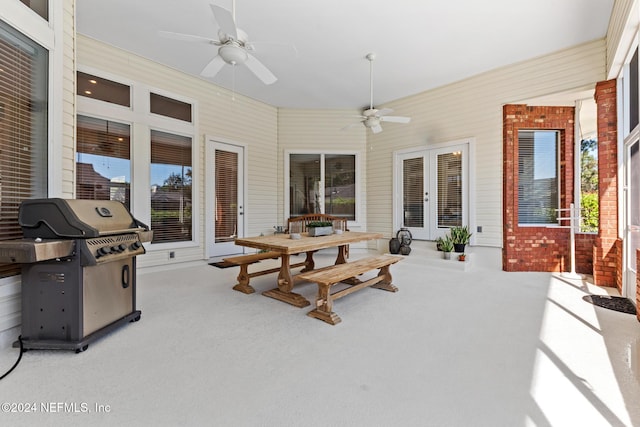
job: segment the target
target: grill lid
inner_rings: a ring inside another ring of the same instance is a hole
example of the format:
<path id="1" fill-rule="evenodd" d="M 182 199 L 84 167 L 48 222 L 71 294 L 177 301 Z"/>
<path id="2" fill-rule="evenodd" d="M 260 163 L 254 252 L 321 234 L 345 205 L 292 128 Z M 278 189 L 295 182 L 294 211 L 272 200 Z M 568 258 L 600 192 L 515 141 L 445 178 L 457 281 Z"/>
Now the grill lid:
<path id="1" fill-rule="evenodd" d="M 49 198 L 45 199 L 31 199 L 23 201 L 20 206 L 18 220 L 25 238 L 88 238 L 114 234 L 122 234 L 140 230 L 139 224 L 122 203 L 117 201 Z"/>

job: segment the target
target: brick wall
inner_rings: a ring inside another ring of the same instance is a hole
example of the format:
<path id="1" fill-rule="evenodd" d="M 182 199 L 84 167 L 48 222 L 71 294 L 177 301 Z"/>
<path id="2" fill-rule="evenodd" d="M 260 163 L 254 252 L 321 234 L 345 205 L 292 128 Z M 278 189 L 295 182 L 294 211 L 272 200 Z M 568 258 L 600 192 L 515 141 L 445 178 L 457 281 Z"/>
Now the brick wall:
<path id="1" fill-rule="evenodd" d="M 560 131 L 560 164 L 559 177 L 561 185 L 560 192 L 560 208 L 568 208 L 573 199 L 574 111 L 574 107 L 539 107 L 523 105 L 504 105 L 503 111 L 503 271 L 570 271 L 569 236 L 569 229 L 538 227 L 518 227 L 518 129 L 543 129 Z M 585 271 L 592 260 L 592 256 L 576 257 L 577 262 L 576 271 Z M 577 239 L 576 248 L 580 248 L 580 254 L 587 254 L 588 237 Z"/>
<path id="2" fill-rule="evenodd" d="M 640 309 L 640 274 L 636 274 L 636 307 Z M 636 249 L 636 258 L 637 266 L 640 266 L 640 249 Z M 637 310 L 637 317 L 640 322 L 640 310 Z"/>
<path id="3" fill-rule="evenodd" d="M 622 288 L 622 243 L 618 237 L 618 164 L 617 141 L 616 80 L 609 80 L 596 84 L 595 97 L 597 105 L 598 159 L 599 195 L 599 229 L 593 252 L 593 271 L 594 283 L 601 286 L 616 286 L 620 292 Z"/>

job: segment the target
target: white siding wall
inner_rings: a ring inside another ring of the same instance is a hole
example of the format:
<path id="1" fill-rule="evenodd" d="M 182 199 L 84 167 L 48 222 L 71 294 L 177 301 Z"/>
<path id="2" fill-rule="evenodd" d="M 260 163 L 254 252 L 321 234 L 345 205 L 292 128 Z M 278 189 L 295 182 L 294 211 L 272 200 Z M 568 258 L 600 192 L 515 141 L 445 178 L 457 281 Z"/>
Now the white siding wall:
<path id="1" fill-rule="evenodd" d="M 197 106 L 195 119 L 196 125 L 196 135 L 192 144 L 200 162 L 193 169 L 199 192 L 198 205 L 198 246 L 154 250 L 152 246 L 147 254 L 138 258 L 139 266 L 161 265 L 199 260 L 205 258 L 205 191 L 210 191 L 204 182 L 205 170 L 205 137 L 247 145 L 248 167 L 248 192 L 245 212 L 250 221 L 247 234 L 253 235 L 270 230 L 277 222 L 277 188 L 276 184 L 277 134 L 277 109 L 260 102 L 230 92 L 199 78 L 189 76 L 176 70 L 150 61 L 80 35 L 77 39 L 78 61 L 79 67 L 87 67 L 93 70 L 102 70 L 110 76 L 118 76 L 132 83 L 134 89 L 144 86 L 194 100 Z M 133 213 L 145 222 L 145 209 L 140 209 L 141 216 L 133 206 Z M 169 258 L 169 251 L 175 252 L 175 258 Z M 136 163 L 143 161 L 134 159 Z M 134 144 L 141 142 L 134 140 Z"/>
<path id="2" fill-rule="evenodd" d="M 342 130 L 345 126 L 358 120 L 356 116 L 362 112 L 349 110 L 328 110 L 286 109 L 280 108 L 278 114 L 278 156 L 277 160 L 278 178 L 278 224 L 286 225 L 284 196 L 288 189 L 284 187 L 284 155 L 286 150 L 299 150 L 323 152 L 353 150 L 359 154 L 359 163 L 357 167 L 360 172 L 359 190 L 361 198 L 359 222 L 357 227 L 350 227 L 350 229 L 366 229 L 367 209 L 366 205 L 367 183 L 368 179 L 366 164 L 367 152 L 365 128 L 361 125 L 353 127 L 347 130 Z"/>
<path id="3" fill-rule="evenodd" d="M 633 43 L 633 38 L 637 29 L 639 17 L 639 11 L 638 0 L 616 0 L 613 6 L 612 15 L 609 24 L 606 40 L 607 64 L 607 75 L 609 79 L 613 78 L 617 78 Z"/>
<path id="4" fill-rule="evenodd" d="M 483 233 L 475 233 L 476 245 L 501 247 L 502 243 L 502 105 L 535 97 L 587 87 L 593 88 L 597 82 L 605 79 L 605 43 L 603 39 L 549 55 L 495 70 L 449 85 L 383 105 L 394 109 L 394 114 L 413 118 L 409 124 L 384 124 L 384 132 L 376 135 L 368 134 L 367 175 L 368 195 L 367 199 L 368 229 L 385 233 L 388 238 L 392 233 L 392 160 L 394 151 L 411 147 L 427 147 L 433 144 L 469 138 L 476 138 L 476 158 L 470 159 L 475 165 L 475 176 L 471 177 L 470 189 L 476 201 L 476 224 L 483 227 Z"/>

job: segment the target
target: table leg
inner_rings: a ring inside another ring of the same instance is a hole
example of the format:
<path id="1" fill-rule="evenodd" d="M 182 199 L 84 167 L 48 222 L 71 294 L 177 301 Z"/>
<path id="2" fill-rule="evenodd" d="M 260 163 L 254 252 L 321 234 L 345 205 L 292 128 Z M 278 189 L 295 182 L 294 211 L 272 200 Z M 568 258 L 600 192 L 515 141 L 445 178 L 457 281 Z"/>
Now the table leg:
<path id="1" fill-rule="evenodd" d="M 296 293 L 292 292 L 294 281 L 291 273 L 290 264 L 290 254 L 282 254 L 281 259 L 281 266 L 277 281 L 278 287 L 264 292 L 263 295 L 269 297 L 282 301 L 300 308 L 310 305 L 309 301 L 301 295 Z"/>
<path id="2" fill-rule="evenodd" d="M 349 246 L 347 245 L 340 245 L 338 248 L 338 254 L 336 259 L 335 264 L 342 264 L 346 263 L 347 253 Z M 342 283 L 354 286 L 362 282 L 359 279 L 355 277 L 351 277 L 342 281 Z"/>
<path id="3" fill-rule="evenodd" d="M 305 267 L 300 271 L 303 272 L 310 271 L 314 269 L 315 267 L 315 263 L 313 259 L 313 253 L 316 251 L 308 251 L 307 253 L 306 251 Z"/>

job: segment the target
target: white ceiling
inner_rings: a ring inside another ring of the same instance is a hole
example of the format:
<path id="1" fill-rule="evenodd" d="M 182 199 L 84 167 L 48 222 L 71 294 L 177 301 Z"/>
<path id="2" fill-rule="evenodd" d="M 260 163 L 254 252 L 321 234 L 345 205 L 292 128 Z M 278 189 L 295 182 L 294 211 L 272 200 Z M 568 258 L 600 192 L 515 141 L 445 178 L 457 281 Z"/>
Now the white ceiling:
<path id="1" fill-rule="evenodd" d="M 226 65 L 211 82 L 274 106 L 294 108 L 359 109 L 369 104 L 369 62 L 364 58 L 369 51 L 378 54 L 374 64 L 374 102 L 376 106 L 503 66 L 604 37 L 612 10 L 613 0 L 457 0 L 321 0 L 236 0 L 236 24 L 247 33 L 250 41 L 293 43 L 298 52 L 281 45 L 257 45 L 255 56 L 279 78 L 273 85 L 265 85 L 243 66 L 236 67 L 234 80 L 232 67 Z M 216 46 L 169 39 L 158 35 L 158 31 L 170 31 L 216 38 L 218 28 L 208 3 L 232 10 L 232 0 L 77 0 L 77 32 L 196 76 L 217 52 Z"/>

